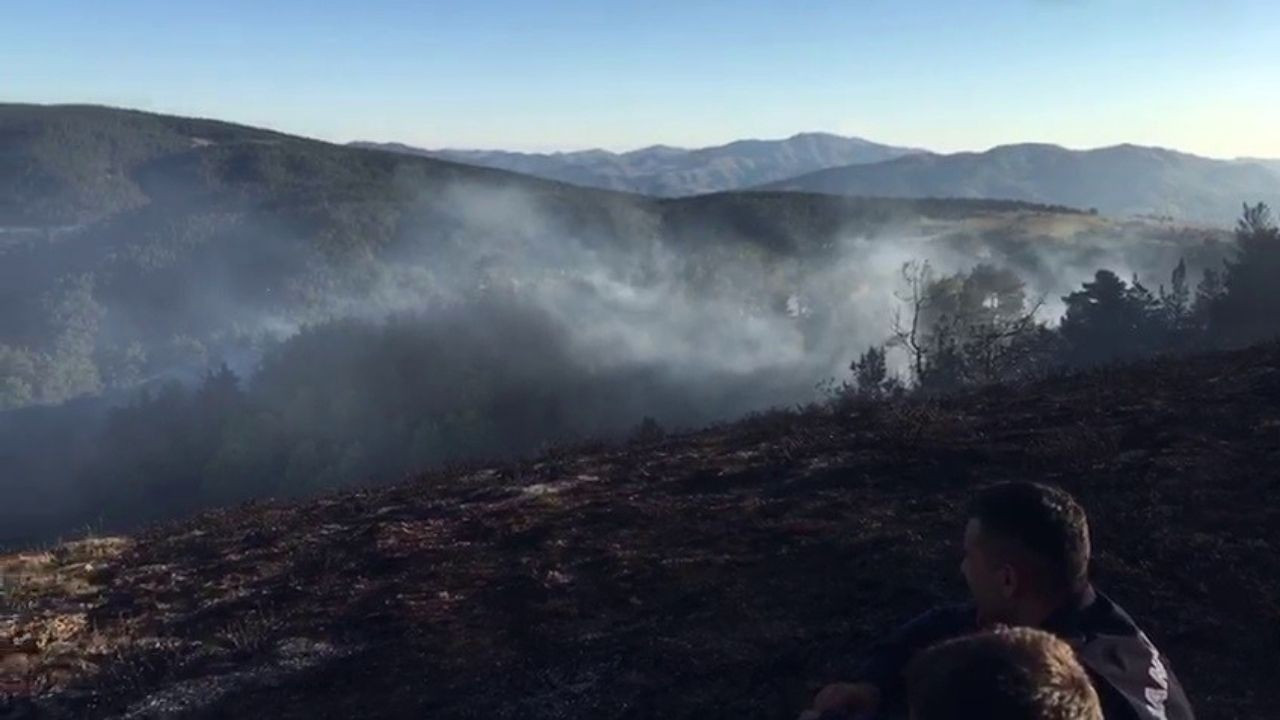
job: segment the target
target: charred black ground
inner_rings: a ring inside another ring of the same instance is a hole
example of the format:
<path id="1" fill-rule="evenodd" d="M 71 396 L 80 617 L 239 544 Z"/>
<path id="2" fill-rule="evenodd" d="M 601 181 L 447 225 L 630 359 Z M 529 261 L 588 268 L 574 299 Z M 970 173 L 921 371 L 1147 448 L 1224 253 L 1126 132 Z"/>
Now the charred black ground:
<path id="1" fill-rule="evenodd" d="M 939 601 L 959 597 L 959 509 L 973 488 L 997 480 L 1032 478 L 1063 485 L 1082 499 L 1094 525 L 1097 583 L 1134 614 L 1171 658 L 1203 719 L 1265 717 L 1280 703 L 1275 674 L 1280 651 L 1280 508 L 1271 500 L 1280 487 L 1280 344 L 1231 353 L 1153 362 L 1052 379 L 1018 390 L 994 388 L 949 399 L 764 416 L 698 433 L 623 446 L 562 451 L 525 464 L 423 477 L 397 487 L 331 497 L 301 505 L 257 505 L 214 513 L 125 541 L 97 540 L 7 559 L 2 665 L 12 716 L 112 717 L 783 718 L 794 716 L 820 684 L 848 673 L 860 648 L 890 626 Z"/>

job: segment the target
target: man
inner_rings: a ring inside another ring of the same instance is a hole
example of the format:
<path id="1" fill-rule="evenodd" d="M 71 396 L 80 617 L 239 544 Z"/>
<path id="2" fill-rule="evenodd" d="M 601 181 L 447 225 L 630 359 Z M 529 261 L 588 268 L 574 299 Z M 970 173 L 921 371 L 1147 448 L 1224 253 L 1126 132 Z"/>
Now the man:
<path id="1" fill-rule="evenodd" d="M 1103 720 L 1098 697 L 1088 676 L 1067 644 L 1048 633 L 1027 628 L 1004 628 L 946 641 L 921 653 L 907 669 L 907 683 L 911 720 Z"/>
<path id="2" fill-rule="evenodd" d="M 974 499 L 965 533 L 965 555 L 961 569 L 972 595 L 972 604 L 935 609 L 913 621 L 874 648 L 857 681 L 827 686 L 820 692 L 807 716 L 857 717 L 901 715 L 905 710 L 904 670 L 917 653 L 941 641 L 997 625 L 1039 628 L 1060 637 L 1073 647 L 1096 688 L 1106 720 L 1193 720 L 1194 716 L 1184 692 L 1163 657 L 1124 611 L 1090 585 L 1087 575 L 1090 553 L 1089 533 L 1085 513 L 1070 495 L 1060 490 L 1035 483 L 1006 483 L 986 489 Z"/>

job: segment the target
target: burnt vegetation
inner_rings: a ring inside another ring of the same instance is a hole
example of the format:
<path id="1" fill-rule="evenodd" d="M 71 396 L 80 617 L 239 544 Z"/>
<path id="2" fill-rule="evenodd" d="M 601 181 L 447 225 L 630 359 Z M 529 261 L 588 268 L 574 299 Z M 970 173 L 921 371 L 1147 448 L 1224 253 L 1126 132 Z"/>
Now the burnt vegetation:
<path id="1" fill-rule="evenodd" d="M 761 415 L 692 434 L 649 434 L 625 445 L 561 448 L 533 460 L 423 475 L 400 485 L 330 496 L 300 504 L 262 503 L 212 512 L 126 540 L 98 539 L 7 557 L 0 566 L 7 590 L 0 672 L 11 706 L 44 716 L 307 717 L 348 715 L 516 718 L 779 717 L 792 715 L 824 681 L 847 674 L 859 648 L 893 624 L 964 591 L 955 566 L 962 521 L 955 512 L 978 484 L 1031 476 L 1066 487 L 1088 507 L 1095 533 L 1095 579 L 1140 618 L 1171 658 L 1204 719 L 1265 716 L 1280 698 L 1269 678 L 1277 650 L 1278 509 L 1263 499 L 1278 491 L 1273 467 L 1280 458 L 1280 345 L 1267 343 L 1236 351 L 1151 359 L 1007 386 Z"/>
<path id="2" fill-rule="evenodd" d="M 883 345 L 873 346 L 851 364 L 852 380 L 833 391 L 838 400 L 875 399 L 903 394 L 908 389 L 926 395 L 954 392 L 967 387 L 1025 382 L 1052 374 L 1162 355 L 1174 355 L 1241 347 L 1280 335 L 1280 295 L 1272 280 L 1280 270 L 1280 235 L 1267 205 L 1245 205 L 1235 231 L 1235 246 L 1221 268 L 1207 267 L 1193 289 L 1185 260 L 1172 267 L 1168 281 L 1151 290 L 1135 276 L 1127 282 L 1111 270 L 1101 269 L 1079 289 L 1061 298 L 1066 311 L 1053 326 L 1038 317 L 1045 298 L 1028 298 L 1025 283 L 1014 272 L 983 263 L 968 272 L 939 278 L 927 262 L 912 262 L 902 266 L 901 304 L 894 318 L 892 335 Z M 906 357 L 906 377 L 890 376 L 884 358 L 896 348 Z"/>
<path id="3" fill-rule="evenodd" d="M 1129 266 L 1162 267 L 1185 255 L 1192 273 L 1220 264 L 1219 231 L 1100 220 L 1067 208 L 997 200 L 851 198 L 780 192 L 727 193 L 663 200 L 578 187 L 483 168 L 340 146 L 224 123 L 102 108 L 0 105 L 0 360 L 1 545 L 22 545 L 82 532 L 122 530 L 221 504 L 392 481 L 423 468 L 534 455 L 556 445 L 655 436 L 814 398 L 813 384 L 861 351 L 866 323 L 891 296 L 883 287 L 850 302 L 851 275 L 871 286 L 857 258 L 896 246 L 903 237 L 936 239 L 920 251 L 997 258 L 964 280 L 938 278 L 953 309 L 925 313 L 919 381 L 899 372 L 895 346 L 881 358 L 883 382 L 859 392 L 886 397 L 1035 375 L 1058 356 L 1021 352 L 1047 338 L 1029 297 L 1021 313 L 985 306 L 983 282 L 1049 284 L 1059 270 L 1118 248 Z M 659 353 L 607 363 L 580 347 L 578 332 L 638 325 L 635 335 Z M 750 361 L 788 343 L 798 367 L 762 371 Z M 678 301 L 648 309 L 604 302 L 613 287 L 633 296 Z M 682 345 L 697 357 L 672 358 L 667 344 Z M 1059 236 L 1044 235 L 1062 224 L 1076 229 Z M 607 275 L 603 292 L 585 280 Z"/>
<path id="4" fill-rule="evenodd" d="M 222 363 L 192 382 L 153 382 L 125 396 L 84 400 L 59 408 L 29 408 L 7 415 L 14 431 L 0 434 L 0 451 L 9 457 L 12 483 L 39 477 L 49 480 L 33 490 L 12 490 L 23 512 L 0 539 L 17 544 L 89 528 L 108 533 L 261 497 L 301 497 L 332 489 L 393 481 L 423 468 L 528 457 L 562 444 L 662 435 L 665 416 L 686 429 L 722 419 L 725 398 L 773 380 L 767 376 L 687 378 L 643 364 L 599 367 L 573 352 L 567 331 L 555 318 L 497 288 L 439 314 L 402 313 L 380 321 L 338 320 L 311 326 L 266 350 L 253 375 L 244 378 Z M 1015 385 L 1078 370 L 1145 358 L 1239 347 L 1280 333 L 1275 289 L 1260 268 L 1276 268 L 1280 242 L 1266 206 L 1248 206 L 1237 228 L 1233 255 L 1219 268 L 1208 267 L 1193 289 L 1184 262 L 1154 291 L 1105 269 L 1062 300 L 1066 313 L 1053 326 L 1042 318 L 1044 298 L 1031 298 L 1017 272 L 983 263 L 964 273 L 940 276 L 925 262 L 904 265 L 891 337 L 852 360 L 849 377 L 828 388 L 835 406 L 894 405 L 881 413 L 900 418 L 886 434 L 906 454 L 923 438 L 946 431 L 927 422 L 931 399 L 986 385 Z M 1069 445 L 1067 437 L 1045 440 Z"/>

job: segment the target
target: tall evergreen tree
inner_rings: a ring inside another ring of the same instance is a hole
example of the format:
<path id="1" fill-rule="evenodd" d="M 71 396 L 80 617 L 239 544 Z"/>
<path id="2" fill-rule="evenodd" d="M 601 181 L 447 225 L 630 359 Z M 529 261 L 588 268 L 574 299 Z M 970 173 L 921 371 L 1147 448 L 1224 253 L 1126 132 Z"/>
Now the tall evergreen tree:
<path id="1" fill-rule="evenodd" d="M 1110 270 L 1098 270 L 1093 281 L 1084 283 L 1081 289 L 1063 298 L 1067 308 L 1059 329 L 1068 346 L 1069 362 L 1077 366 L 1088 366 L 1137 357 L 1156 350 L 1156 300 L 1145 287 L 1135 281 L 1131 287 Z"/>
<path id="2" fill-rule="evenodd" d="M 1276 227 L 1269 209 L 1264 203 L 1250 206 L 1246 204 L 1235 232 L 1236 245 L 1234 257 L 1226 261 L 1222 279 L 1222 291 L 1210 313 L 1211 332 L 1219 342 L 1228 346 L 1238 346 L 1273 337 L 1280 332 L 1280 289 L 1276 286 L 1280 278 L 1280 228 Z"/>

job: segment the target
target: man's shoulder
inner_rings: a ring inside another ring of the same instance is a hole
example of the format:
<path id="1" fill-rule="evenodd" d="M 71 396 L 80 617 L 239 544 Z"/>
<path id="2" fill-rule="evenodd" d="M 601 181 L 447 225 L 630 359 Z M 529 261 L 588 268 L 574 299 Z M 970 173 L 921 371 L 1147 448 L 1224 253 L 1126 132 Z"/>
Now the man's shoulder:
<path id="1" fill-rule="evenodd" d="M 958 603 L 937 606 L 917 616 L 905 626 L 905 630 L 928 634 L 938 633 L 944 635 L 965 633 L 975 631 L 977 627 L 975 607 L 969 603 Z"/>
<path id="2" fill-rule="evenodd" d="M 976 614 L 972 605 L 955 604 L 938 606 L 919 614 L 879 641 L 873 650 L 873 657 L 878 655 L 880 659 L 891 658 L 896 672 L 917 652 L 939 642 L 974 631 L 976 627 Z"/>
<path id="3" fill-rule="evenodd" d="M 915 654 L 939 642 L 971 632 L 976 629 L 976 613 L 972 605 L 959 604 L 938 606 L 919 615 L 876 643 L 872 648 L 857 676 L 860 681 L 872 684 L 880 690 L 885 707 L 902 709 L 905 705 L 905 689 L 903 681 L 903 671 Z"/>
<path id="4" fill-rule="evenodd" d="M 932 608 L 921 614 L 918 619 L 930 619 L 936 621 L 944 621 L 972 625 L 976 624 L 977 611 L 973 603 L 964 602 L 939 605 Z"/>
<path id="5" fill-rule="evenodd" d="M 1100 594 L 1092 606 L 1084 614 L 1078 627 L 1079 637 L 1071 638 L 1082 663 L 1094 674 L 1099 677 L 1137 713 L 1136 717 L 1164 720 L 1190 720 L 1194 717 L 1186 697 L 1167 660 L 1126 611 L 1106 596 Z"/>
<path id="6" fill-rule="evenodd" d="M 907 654 L 912 654 L 939 642 L 972 632 L 978 629 L 976 619 L 976 611 L 972 605 L 964 604 L 938 606 L 924 612 L 900 627 L 882 643 L 897 647 Z"/>
<path id="7" fill-rule="evenodd" d="M 1096 592 L 1096 599 L 1088 611 L 1084 614 L 1082 630 L 1090 634 L 1100 635 L 1136 637 L 1142 633 L 1136 622 L 1129 613 L 1103 592 Z"/>

